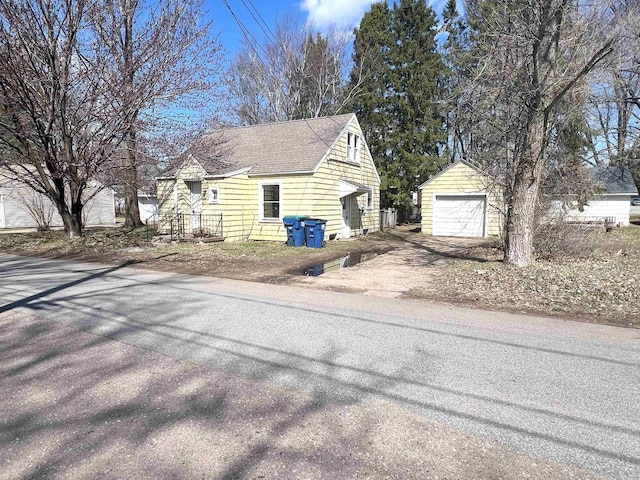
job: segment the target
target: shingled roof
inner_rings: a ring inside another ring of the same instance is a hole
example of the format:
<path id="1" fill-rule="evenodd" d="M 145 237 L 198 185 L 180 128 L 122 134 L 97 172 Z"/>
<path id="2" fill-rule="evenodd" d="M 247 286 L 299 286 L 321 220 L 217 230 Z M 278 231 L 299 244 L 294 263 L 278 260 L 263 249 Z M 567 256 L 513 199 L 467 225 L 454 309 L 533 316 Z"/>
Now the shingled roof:
<path id="1" fill-rule="evenodd" d="M 606 194 L 623 194 L 638 195 L 638 190 L 631 173 L 627 167 L 615 166 L 610 166 L 606 167 L 592 167 L 589 172 L 593 175 L 594 181 L 604 189 Z"/>
<path id="2" fill-rule="evenodd" d="M 212 133 L 204 138 L 202 152 L 192 155 L 202 166 L 208 175 L 222 175 L 241 170 L 248 169 L 249 175 L 300 173 L 312 172 L 354 116 L 354 113 L 335 116 L 273 123 L 223 129 Z M 181 166 L 177 166 L 168 170 L 163 176 L 175 176 Z"/>

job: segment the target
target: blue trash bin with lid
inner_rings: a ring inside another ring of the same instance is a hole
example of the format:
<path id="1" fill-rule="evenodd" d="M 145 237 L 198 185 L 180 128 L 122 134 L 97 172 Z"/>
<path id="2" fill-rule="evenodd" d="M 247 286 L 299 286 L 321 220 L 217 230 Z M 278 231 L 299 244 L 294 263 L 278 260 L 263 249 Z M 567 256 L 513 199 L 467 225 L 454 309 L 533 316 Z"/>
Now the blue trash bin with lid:
<path id="1" fill-rule="evenodd" d="M 283 222 L 287 232 L 287 245 L 297 247 L 304 246 L 305 242 L 305 235 L 304 231 L 305 225 L 305 220 L 309 217 L 302 215 L 292 215 L 288 216 L 283 216 Z"/>
<path id="2" fill-rule="evenodd" d="M 327 221 L 322 219 L 307 219 L 305 222 L 305 233 L 306 243 L 307 247 L 314 248 L 322 248 L 324 244 L 324 235 Z"/>

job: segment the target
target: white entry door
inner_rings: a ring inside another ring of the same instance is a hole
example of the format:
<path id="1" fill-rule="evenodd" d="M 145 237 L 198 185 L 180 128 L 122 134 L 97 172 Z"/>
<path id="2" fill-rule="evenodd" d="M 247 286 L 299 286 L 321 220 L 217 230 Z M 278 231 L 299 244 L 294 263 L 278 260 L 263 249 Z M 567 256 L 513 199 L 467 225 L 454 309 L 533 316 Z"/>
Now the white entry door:
<path id="1" fill-rule="evenodd" d="M 191 225 L 191 229 L 196 229 L 201 227 L 200 219 L 201 220 L 200 216 L 202 209 L 202 201 L 201 182 L 197 181 L 189 182 L 190 196 Z"/>
<path id="2" fill-rule="evenodd" d="M 433 236 L 442 236 L 481 237 L 485 236 L 485 225 L 486 197 L 478 195 L 436 195 L 435 199 L 433 217 Z"/>
<path id="3" fill-rule="evenodd" d="M 341 238 L 349 238 L 351 235 L 350 219 L 351 215 L 351 199 L 349 194 L 341 199 L 342 207 L 342 215 L 341 234 Z"/>

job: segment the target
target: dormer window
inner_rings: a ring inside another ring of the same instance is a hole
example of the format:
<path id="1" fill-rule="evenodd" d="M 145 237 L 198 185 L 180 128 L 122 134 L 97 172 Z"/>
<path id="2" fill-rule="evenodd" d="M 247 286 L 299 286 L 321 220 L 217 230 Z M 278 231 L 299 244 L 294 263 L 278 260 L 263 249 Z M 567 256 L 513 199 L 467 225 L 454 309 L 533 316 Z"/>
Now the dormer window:
<path id="1" fill-rule="evenodd" d="M 358 156 L 360 145 L 360 139 L 359 135 L 349 132 L 347 134 L 347 151 L 346 160 L 352 162 L 359 162 Z"/>

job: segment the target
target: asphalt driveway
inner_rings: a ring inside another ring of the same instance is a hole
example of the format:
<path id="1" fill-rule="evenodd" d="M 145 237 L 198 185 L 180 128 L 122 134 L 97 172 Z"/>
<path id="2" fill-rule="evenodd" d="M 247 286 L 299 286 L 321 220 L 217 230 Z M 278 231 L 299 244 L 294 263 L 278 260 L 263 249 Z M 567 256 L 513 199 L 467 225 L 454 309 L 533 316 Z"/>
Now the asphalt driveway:
<path id="1" fill-rule="evenodd" d="M 164 452 L 172 452 L 170 436 L 155 434 L 188 430 L 189 445 L 181 442 L 186 468 L 166 471 L 170 475 L 228 478 L 319 478 L 390 477 L 507 478 L 566 478 L 588 474 L 564 468 L 561 464 L 618 478 L 640 478 L 640 344 L 638 330 L 624 329 L 283 286 L 270 286 L 234 281 L 0 255 L 0 356 L 4 417 L 1 462 L 14 468 L 16 478 L 37 477 L 37 465 L 82 476 L 103 464 L 117 467 L 123 454 L 122 465 L 155 464 L 147 442 L 158 441 Z M 87 441 L 80 463 L 46 463 L 58 453 L 78 450 L 95 431 L 101 441 Z M 406 469 L 433 448 L 434 456 L 414 471 Z M 195 453 L 206 443 L 210 448 L 211 464 Z M 111 444 L 101 422 L 112 426 L 117 443 Z M 302 449 L 307 454 L 296 472 L 290 468 Z M 346 458 L 359 453 L 377 459 L 364 463 Z M 233 441 L 221 433 L 214 449 L 216 427 L 235 437 Z M 127 428 L 138 431 L 139 423 L 143 422 L 139 436 L 126 437 Z M 24 458 L 31 459 L 32 469 L 20 470 Z M 82 339 L 61 325 L 83 330 Z M 325 436 L 316 429 L 327 427 L 336 436 Z M 331 445 L 338 445 L 327 457 L 320 455 Z M 63 432 L 68 425 L 76 429 L 68 437 Z M 198 372 L 181 373 L 186 364 Z M 180 407 L 192 400 L 195 410 Z M 525 455 L 512 458 L 510 450 Z M 273 459 L 281 470 L 271 470 Z M 333 462 L 335 470 L 322 470 Z"/>

